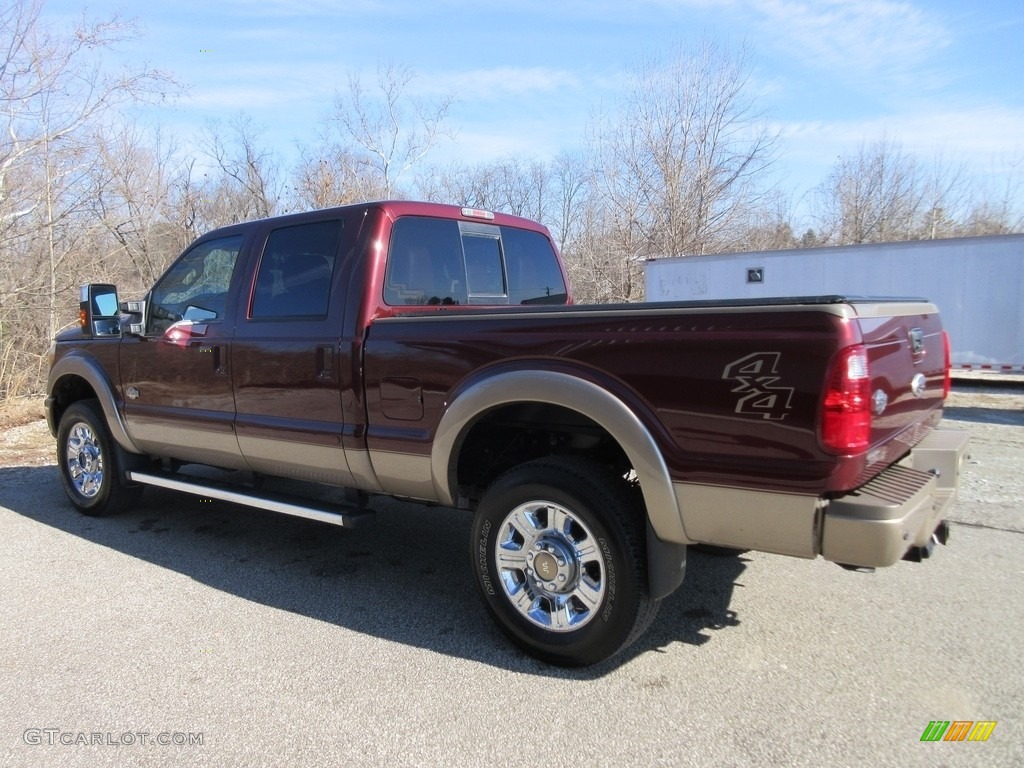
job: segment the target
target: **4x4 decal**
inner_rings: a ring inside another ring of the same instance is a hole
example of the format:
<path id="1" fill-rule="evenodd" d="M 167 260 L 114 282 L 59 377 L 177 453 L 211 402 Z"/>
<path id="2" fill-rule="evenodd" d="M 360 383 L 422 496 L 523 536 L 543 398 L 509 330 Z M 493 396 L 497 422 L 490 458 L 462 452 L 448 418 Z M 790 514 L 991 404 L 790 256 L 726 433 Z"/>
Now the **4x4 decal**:
<path id="1" fill-rule="evenodd" d="M 742 415 L 757 416 L 767 420 L 783 420 L 791 409 L 793 388 L 775 385 L 781 378 L 778 372 L 781 352 L 756 352 L 726 365 L 721 378 L 734 381 L 737 385 L 731 391 L 741 396 L 736 405 L 735 412 Z"/>

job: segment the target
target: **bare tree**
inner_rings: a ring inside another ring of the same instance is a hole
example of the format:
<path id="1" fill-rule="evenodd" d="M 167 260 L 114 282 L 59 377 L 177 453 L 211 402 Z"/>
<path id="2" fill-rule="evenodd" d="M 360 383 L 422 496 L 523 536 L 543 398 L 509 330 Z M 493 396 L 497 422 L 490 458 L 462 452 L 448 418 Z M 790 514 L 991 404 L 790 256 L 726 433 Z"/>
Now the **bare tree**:
<path id="1" fill-rule="evenodd" d="M 499 210 L 495 163 L 468 164 L 452 163 L 444 167 L 435 167 L 417 177 L 416 183 L 417 195 L 423 199 L 481 209 Z"/>
<path id="2" fill-rule="evenodd" d="M 1024 168 L 1024 156 L 1019 155 L 1015 157 L 997 159 L 995 163 L 1002 171 L 1002 181 L 998 183 L 993 182 L 983 183 L 979 186 L 979 190 L 972 198 L 969 209 L 964 218 L 963 226 L 964 234 L 977 235 L 1005 234 L 1024 232 Z"/>
<path id="3" fill-rule="evenodd" d="M 177 158 L 176 146 L 165 144 L 159 131 L 150 134 L 131 122 L 95 134 L 94 141 L 100 160 L 95 165 L 90 195 L 96 219 L 109 236 L 115 257 L 121 256 L 121 268 L 111 275 L 130 289 L 139 289 L 152 284 L 169 262 L 196 234 L 186 226 L 177 204 L 176 191 L 187 177 L 188 165 Z"/>
<path id="4" fill-rule="evenodd" d="M 870 145 L 861 145 L 852 157 L 840 158 L 834 166 L 827 180 L 818 188 L 820 229 L 832 244 L 851 244 L 910 239 L 913 235 L 923 199 L 917 160 L 905 152 L 898 143 L 883 138 Z"/>
<path id="5" fill-rule="evenodd" d="M 421 176 L 418 181 L 418 193 L 430 199 L 473 207 L 500 211 L 541 221 L 548 219 L 553 200 L 551 169 L 547 163 L 518 157 L 508 157 L 496 161 L 478 164 L 474 166 L 455 164 L 443 169 L 435 169 L 433 173 Z"/>
<path id="6" fill-rule="evenodd" d="M 210 227 L 219 226 L 251 219 L 272 216 L 277 212 L 282 197 L 283 187 L 278 160 L 269 149 L 260 145 L 260 130 L 247 115 L 240 114 L 231 120 L 226 129 L 219 121 L 210 121 L 204 130 L 205 152 L 215 165 L 213 176 L 207 178 L 203 197 L 200 202 Z"/>
<path id="7" fill-rule="evenodd" d="M 293 207 L 299 210 L 316 209 L 348 204 L 360 201 L 385 197 L 383 189 L 376 180 L 367 162 L 352 151 L 325 137 L 311 147 L 300 148 L 300 162 L 291 175 L 291 194 Z"/>
<path id="8" fill-rule="evenodd" d="M 92 244 L 93 233 L 88 222 L 88 180 L 98 157 L 90 140 L 94 130 L 119 107 L 141 99 L 156 99 L 175 86 L 167 75 L 145 67 L 115 71 L 103 65 L 102 53 L 139 34 L 135 25 L 116 16 L 99 22 L 85 19 L 67 31 L 42 23 L 40 0 L 15 0 L 0 10 L 0 238 L 0 247 L 12 255 L 0 261 L 0 326 L 18 325 L 18 335 L 0 333 L 5 376 L 13 370 L 41 369 L 46 338 L 54 333 L 73 302 L 76 283 L 95 266 L 96 254 L 84 246 Z M 0 391 L 12 394 L 11 380 L 0 380 Z"/>
<path id="9" fill-rule="evenodd" d="M 415 77 L 411 69 L 391 63 L 377 65 L 376 94 L 369 93 L 357 75 L 350 75 L 347 95 L 336 96 L 333 114 L 328 119 L 328 124 L 336 127 L 345 144 L 351 143 L 352 147 L 365 154 L 368 162 L 378 176 L 378 181 L 385 197 L 392 197 L 397 193 L 399 179 L 424 158 L 445 133 L 444 122 L 455 98 L 450 94 L 431 102 L 415 98 L 408 91 Z"/>
<path id="10" fill-rule="evenodd" d="M 582 237 L 582 222 L 589 193 L 588 175 L 587 166 L 581 154 L 563 152 L 552 161 L 551 170 L 556 198 L 554 208 L 546 222 L 550 228 L 560 249 L 564 250 Z"/>
<path id="11" fill-rule="evenodd" d="M 636 247 L 649 256 L 672 256 L 704 253 L 718 246 L 760 200 L 762 174 L 774 160 L 777 136 L 757 109 L 749 87 L 751 65 L 746 48 L 733 53 L 708 40 L 690 52 L 678 49 L 666 60 L 650 57 L 631 73 L 626 101 L 617 111 L 594 121 L 591 142 L 596 164 L 595 190 L 607 211 L 621 211 L 618 227 Z"/>
<path id="12" fill-rule="evenodd" d="M 739 230 L 730 250 L 756 251 L 785 249 L 797 247 L 798 243 L 792 224 L 794 217 L 791 198 L 780 191 L 776 191 L 766 196 L 764 204 L 751 211 L 748 219 Z"/>
<path id="13" fill-rule="evenodd" d="M 861 144 L 854 154 L 838 159 L 825 182 L 816 189 L 819 236 L 828 243 L 843 244 L 940 238 L 1012 230 L 1007 221 L 1007 210 L 996 206 L 990 208 L 981 203 L 964 164 L 948 164 L 940 154 L 930 164 L 903 150 L 900 144 L 884 137 L 868 145 Z M 1003 199 L 1009 201 L 1017 196 L 1011 192 Z"/>
<path id="14" fill-rule="evenodd" d="M 577 263 L 608 272 L 603 279 L 594 280 L 595 299 L 634 301 L 643 297 L 642 262 L 648 258 L 708 253 L 737 243 L 744 224 L 762 201 L 764 172 L 775 159 L 777 135 L 758 111 L 749 88 L 751 62 L 746 48 L 733 52 L 706 40 L 691 51 L 676 49 L 666 58 L 650 57 L 630 72 L 625 101 L 594 118 L 588 139 L 592 161 L 587 234 L 567 252 Z"/>

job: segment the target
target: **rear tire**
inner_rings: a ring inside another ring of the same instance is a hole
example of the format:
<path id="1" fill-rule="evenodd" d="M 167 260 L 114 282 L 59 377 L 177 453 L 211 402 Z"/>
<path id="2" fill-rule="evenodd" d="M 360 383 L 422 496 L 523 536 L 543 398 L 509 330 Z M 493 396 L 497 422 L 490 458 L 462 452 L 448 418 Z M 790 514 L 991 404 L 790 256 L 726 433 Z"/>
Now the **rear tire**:
<path id="1" fill-rule="evenodd" d="M 73 403 L 64 413 L 60 421 L 57 438 L 59 471 L 65 491 L 72 504 L 83 514 L 96 517 L 117 514 L 136 504 L 144 488 L 140 485 L 130 486 L 124 482 L 121 454 L 114 442 L 97 400 L 86 400 Z"/>
<path id="2" fill-rule="evenodd" d="M 473 525 L 471 552 L 478 587 L 486 607 L 503 631 L 520 647 L 538 659 L 561 666 L 585 666 L 605 660 L 630 645 L 653 621 L 660 602 L 649 597 L 645 553 L 645 517 L 636 488 L 595 463 L 570 457 L 553 457 L 522 464 L 499 477 L 481 500 Z"/>

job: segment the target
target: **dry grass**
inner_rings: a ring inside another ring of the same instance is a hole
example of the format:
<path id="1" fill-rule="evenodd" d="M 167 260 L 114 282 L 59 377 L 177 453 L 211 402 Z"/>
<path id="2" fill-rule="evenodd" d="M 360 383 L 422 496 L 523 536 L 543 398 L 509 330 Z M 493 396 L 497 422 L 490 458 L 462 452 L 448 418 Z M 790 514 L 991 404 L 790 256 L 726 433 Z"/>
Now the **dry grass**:
<path id="1" fill-rule="evenodd" d="M 15 398 L 5 401 L 0 401 L 0 430 L 24 425 L 44 419 L 45 415 L 42 395 L 33 397 Z"/>
<path id="2" fill-rule="evenodd" d="M 13 400 L 0 403 L 0 466 L 39 466 L 55 463 L 55 444 L 45 421 L 42 398 L 37 397 Z"/>

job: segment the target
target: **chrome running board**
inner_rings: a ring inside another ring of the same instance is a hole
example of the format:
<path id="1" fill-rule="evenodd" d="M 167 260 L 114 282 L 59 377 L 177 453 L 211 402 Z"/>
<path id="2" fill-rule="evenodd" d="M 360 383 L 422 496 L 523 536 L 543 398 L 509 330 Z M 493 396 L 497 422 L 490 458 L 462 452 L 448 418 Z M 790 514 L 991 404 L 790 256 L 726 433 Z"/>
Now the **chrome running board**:
<path id="1" fill-rule="evenodd" d="M 131 471 L 126 474 L 131 481 L 205 497 L 267 510 L 344 527 L 355 527 L 372 519 L 375 512 L 358 507 L 333 504 L 287 495 L 250 490 L 211 480 L 191 477 L 187 480 L 166 474 Z"/>

